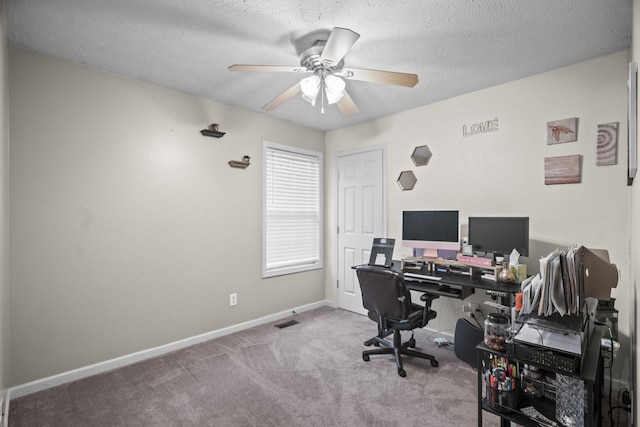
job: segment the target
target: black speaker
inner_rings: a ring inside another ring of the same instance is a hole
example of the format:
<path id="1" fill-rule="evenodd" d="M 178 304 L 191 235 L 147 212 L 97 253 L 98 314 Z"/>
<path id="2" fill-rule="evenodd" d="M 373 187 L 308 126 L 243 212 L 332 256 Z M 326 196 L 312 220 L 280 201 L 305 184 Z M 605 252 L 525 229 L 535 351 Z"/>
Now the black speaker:
<path id="1" fill-rule="evenodd" d="M 461 360 L 469 364 L 475 369 L 477 368 L 476 363 L 476 346 L 484 340 L 484 330 L 473 324 L 468 321 L 468 320 L 460 318 L 456 323 L 454 349 L 455 355 Z"/>

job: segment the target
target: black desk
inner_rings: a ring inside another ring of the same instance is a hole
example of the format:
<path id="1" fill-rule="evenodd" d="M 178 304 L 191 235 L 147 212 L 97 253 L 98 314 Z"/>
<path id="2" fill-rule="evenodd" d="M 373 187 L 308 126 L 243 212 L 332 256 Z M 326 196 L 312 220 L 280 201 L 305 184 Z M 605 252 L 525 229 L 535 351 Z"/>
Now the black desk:
<path id="1" fill-rule="evenodd" d="M 441 277 L 441 280 L 437 281 L 418 279 L 405 277 L 406 285 L 412 290 L 447 297 L 461 299 L 465 299 L 475 292 L 476 289 L 488 291 L 493 295 L 500 297 L 505 299 L 504 305 L 513 306 L 513 298 L 516 293 L 520 291 L 520 285 L 497 282 L 490 279 L 483 278 L 479 275 L 470 275 L 456 272 L 430 271 L 425 268 L 420 270 L 414 269 L 401 270 L 402 262 L 394 260 L 391 268 L 397 271 L 407 273 L 414 273 L 427 275 Z"/>

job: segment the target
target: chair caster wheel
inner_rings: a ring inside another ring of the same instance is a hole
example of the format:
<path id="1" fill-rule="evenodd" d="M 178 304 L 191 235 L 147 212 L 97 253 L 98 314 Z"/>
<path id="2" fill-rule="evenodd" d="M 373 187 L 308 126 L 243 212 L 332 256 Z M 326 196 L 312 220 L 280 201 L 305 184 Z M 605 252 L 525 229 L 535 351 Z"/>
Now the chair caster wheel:
<path id="1" fill-rule="evenodd" d="M 362 354 L 364 355 L 362 357 L 365 362 L 368 362 L 370 359 L 369 355 Z"/>
<path id="2" fill-rule="evenodd" d="M 376 347 L 380 347 L 380 343 L 377 341 L 376 341 L 372 344 Z"/>
<path id="3" fill-rule="evenodd" d="M 406 377 L 406 371 L 404 369 L 400 368 L 398 370 L 398 375 L 402 377 Z"/>
<path id="4" fill-rule="evenodd" d="M 408 347 L 413 348 L 415 348 L 416 344 L 416 340 L 413 338 L 411 338 L 408 342 Z"/>
<path id="5" fill-rule="evenodd" d="M 436 360 L 432 360 L 431 362 L 431 366 L 433 367 L 437 367 L 439 366 L 439 362 Z"/>

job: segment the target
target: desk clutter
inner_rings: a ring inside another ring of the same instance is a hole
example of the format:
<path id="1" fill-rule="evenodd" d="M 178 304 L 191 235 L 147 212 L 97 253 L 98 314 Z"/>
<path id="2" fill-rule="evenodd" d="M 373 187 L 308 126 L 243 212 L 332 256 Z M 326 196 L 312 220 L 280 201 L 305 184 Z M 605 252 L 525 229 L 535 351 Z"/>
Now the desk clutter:
<path id="1" fill-rule="evenodd" d="M 486 346 L 494 350 L 502 351 L 506 351 L 506 345 L 511 333 L 511 323 L 508 316 L 501 314 L 491 313 L 486 317 L 484 324 L 484 342 Z"/>
<path id="2" fill-rule="evenodd" d="M 610 264 L 607 250 L 588 249 L 583 246 L 574 246 L 564 251 L 555 251 L 540 260 L 540 273 L 525 280 L 521 285 L 521 299 L 517 297 L 515 310 L 519 326 L 514 329 L 514 341 L 523 345 L 515 347 L 515 353 L 520 357 L 567 374 L 578 374 L 580 369 L 579 360 L 587 345 L 597 319 L 599 300 L 609 301 L 611 289 L 617 286 L 618 274 L 616 265 Z"/>
<path id="3" fill-rule="evenodd" d="M 609 263 L 608 251 L 604 250 L 588 249 L 582 246 L 575 246 L 563 251 L 555 251 L 547 256 L 540 259 L 540 273 L 527 279 L 522 282 L 522 306 L 519 310 L 524 314 L 536 313 L 540 315 L 549 316 L 557 312 L 561 316 L 578 314 L 582 308 L 584 299 L 590 297 L 603 300 L 609 300 L 611 288 L 616 287 L 618 280 L 618 273 L 615 265 Z"/>
<path id="4" fill-rule="evenodd" d="M 610 290 L 618 285 L 618 272 L 616 266 L 610 262 L 607 250 L 589 249 L 583 246 L 573 246 L 564 251 L 556 250 L 540 260 L 540 273 L 521 282 L 520 291 L 516 293 L 514 306 L 510 298 L 509 307 L 485 322 L 485 339 L 478 347 L 479 391 L 484 389 L 484 395 L 479 403 L 479 425 L 481 425 L 481 412 L 489 410 L 502 418 L 520 423 L 526 418 L 544 426 L 599 425 L 603 359 L 607 357 L 615 357 L 616 343 L 613 339 L 616 315 Z M 607 312 L 598 317 L 598 308 L 603 308 Z M 506 329 L 509 313 L 511 317 L 511 328 Z M 609 338 L 602 339 L 607 329 Z"/>
<path id="5" fill-rule="evenodd" d="M 486 394 L 489 406 L 493 409 L 500 412 L 510 412 L 518 407 L 519 399 L 519 378 L 518 365 L 511 363 L 505 358 L 494 355 L 488 359 L 488 367 L 483 359 L 484 376 L 485 380 Z"/>
<path id="6" fill-rule="evenodd" d="M 563 425 L 584 425 L 584 382 L 578 378 L 546 371 L 539 368 L 534 365 L 525 365 L 522 374 L 522 392 L 530 397 L 547 399 L 556 403 L 556 417 Z M 545 417 L 543 418 L 543 425 L 557 425 L 557 423 Z M 538 417 L 543 417 L 541 413 Z"/>
<path id="7" fill-rule="evenodd" d="M 603 365 L 598 346 L 592 346 L 584 357 L 589 368 L 580 374 L 567 375 L 543 368 L 534 363 L 528 363 L 517 357 L 510 357 L 490 349 L 482 343 L 477 347 L 478 361 L 478 386 L 479 404 L 478 427 L 482 426 L 482 411 L 489 411 L 501 417 L 503 421 L 510 420 L 519 425 L 563 426 L 599 426 L 602 376 L 598 373 Z"/>
<path id="8" fill-rule="evenodd" d="M 431 273 L 439 271 L 478 276 L 487 279 L 498 282 L 513 283 L 518 283 L 526 277 L 526 266 L 522 264 L 513 265 L 506 262 L 496 266 L 493 259 L 457 254 L 456 259 L 448 259 L 440 257 L 428 257 L 422 256 L 404 257 L 401 261 L 401 266 L 402 270 L 420 270 L 425 269 Z M 511 279 L 505 280 L 501 273 L 508 269 L 512 275 Z"/>

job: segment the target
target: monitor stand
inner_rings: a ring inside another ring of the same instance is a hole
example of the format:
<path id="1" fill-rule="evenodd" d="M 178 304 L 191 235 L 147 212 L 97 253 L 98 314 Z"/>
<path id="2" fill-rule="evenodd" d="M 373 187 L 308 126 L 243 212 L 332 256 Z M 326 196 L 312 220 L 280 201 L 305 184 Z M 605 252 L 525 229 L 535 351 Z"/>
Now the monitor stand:
<path id="1" fill-rule="evenodd" d="M 438 254 L 437 249 L 421 248 L 414 248 L 413 251 L 413 257 L 438 258 Z"/>
<path id="2" fill-rule="evenodd" d="M 437 257 L 440 258 L 447 260 L 454 260 L 454 262 L 457 258 L 458 251 L 454 250 L 446 249 L 437 249 Z"/>

